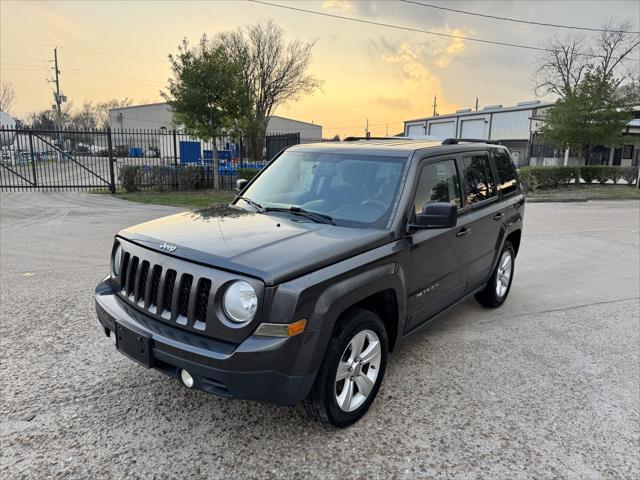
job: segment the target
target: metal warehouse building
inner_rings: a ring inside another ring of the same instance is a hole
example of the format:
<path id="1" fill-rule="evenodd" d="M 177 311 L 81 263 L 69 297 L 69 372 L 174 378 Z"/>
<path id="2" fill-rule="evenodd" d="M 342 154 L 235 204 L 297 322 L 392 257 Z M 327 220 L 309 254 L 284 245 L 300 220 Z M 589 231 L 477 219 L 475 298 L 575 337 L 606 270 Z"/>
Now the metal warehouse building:
<path id="1" fill-rule="evenodd" d="M 500 105 L 487 106 L 477 111 L 470 109 L 459 110 L 452 114 L 442 115 L 404 121 L 404 132 L 406 136 L 419 135 L 429 135 L 443 140 L 447 138 L 466 138 L 498 140 L 510 149 L 517 164 L 524 164 L 527 159 L 529 146 L 533 132 L 537 131 L 537 122 L 531 119 L 543 116 L 544 110 L 554 104 L 537 101 L 526 101 L 510 107 L 504 107 Z"/>
<path id="2" fill-rule="evenodd" d="M 539 134 L 540 128 L 544 121 L 545 111 L 554 104 L 537 101 L 526 101 L 506 108 L 501 105 L 488 106 L 480 110 L 463 109 L 451 114 L 409 120 L 404 122 L 404 135 L 409 136 L 429 135 L 439 139 L 454 138 L 484 139 L 498 141 L 510 149 L 516 165 L 577 165 L 580 161 L 566 152 L 542 143 Z M 619 165 L 625 166 L 638 165 L 640 158 L 640 108 L 636 107 L 635 116 L 621 133 L 624 137 L 624 145 L 615 147 L 595 146 L 584 160 L 588 164 Z"/>
<path id="3" fill-rule="evenodd" d="M 150 130 L 165 129 L 170 130 L 174 128 L 173 117 L 170 107 L 167 103 L 150 104 L 124 107 L 110 110 L 109 121 L 112 129 L 145 129 Z M 322 126 L 301 121 L 278 116 L 271 116 L 267 125 L 267 135 L 273 135 L 291 133 L 299 133 L 301 140 L 306 142 L 322 140 Z"/>

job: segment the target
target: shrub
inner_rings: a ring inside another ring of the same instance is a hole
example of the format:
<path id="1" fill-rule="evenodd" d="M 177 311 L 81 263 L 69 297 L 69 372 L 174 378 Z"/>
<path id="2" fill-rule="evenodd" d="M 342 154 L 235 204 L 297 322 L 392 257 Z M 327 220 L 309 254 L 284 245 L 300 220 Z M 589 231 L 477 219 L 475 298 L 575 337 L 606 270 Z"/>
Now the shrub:
<path id="1" fill-rule="evenodd" d="M 139 166 L 135 165 L 125 165 L 119 169 L 119 179 L 122 186 L 126 191 L 130 193 L 134 192 L 138 190 L 142 180 L 141 170 Z"/>
<path id="2" fill-rule="evenodd" d="M 635 186 L 637 178 L 638 172 L 638 167 L 634 166 L 629 167 L 620 167 L 620 177 L 624 179 L 627 182 L 628 186 Z"/>
<path id="3" fill-rule="evenodd" d="M 518 176 L 524 190 L 528 192 L 534 192 L 538 187 L 537 179 L 532 171 L 533 167 L 523 167 L 518 170 Z"/>
<path id="4" fill-rule="evenodd" d="M 591 184 L 596 177 L 599 167 L 600 166 L 581 166 L 580 169 L 580 176 L 586 184 Z"/>
<path id="5" fill-rule="evenodd" d="M 609 174 L 608 176 L 611 181 L 616 185 L 621 177 L 621 167 L 615 166 L 609 166 L 607 167 L 606 167 Z"/>
<path id="6" fill-rule="evenodd" d="M 204 171 L 202 167 L 192 166 L 185 166 L 181 167 L 177 170 L 178 190 L 194 190 L 200 187 L 202 183 L 202 178 L 204 174 Z"/>
<path id="7" fill-rule="evenodd" d="M 237 169 L 237 175 L 239 179 L 241 178 L 243 179 L 250 180 L 254 178 L 257 174 L 260 171 L 255 169 L 241 168 L 242 169 Z"/>
<path id="8" fill-rule="evenodd" d="M 168 190 L 169 188 L 173 188 L 175 181 L 174 182 L 175 174 L 175 168 L 168 166 L 154 166 L 144 172 L 146 173 L 145 178 L 143 183 L 147 186 L 155 190 L 162 191 Z"/>
<path id="9" fill-rule="evenodd" d="M 607 166 L 598 166 L 595 172 L 595 179 L 602 185 L 606 184 L 607 181 L 611 178 L 612 172 L 609 171 L 609 167 Z"/>

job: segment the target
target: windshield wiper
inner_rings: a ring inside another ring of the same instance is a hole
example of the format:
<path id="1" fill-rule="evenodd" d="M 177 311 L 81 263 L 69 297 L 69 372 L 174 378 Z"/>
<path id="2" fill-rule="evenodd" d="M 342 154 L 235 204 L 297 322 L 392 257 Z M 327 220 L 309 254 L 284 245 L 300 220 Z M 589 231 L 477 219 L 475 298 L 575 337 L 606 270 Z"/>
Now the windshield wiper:
<path id="1" fill-rule="evenodd" d="M 292 206 L 288 208 L 271 207 L 267 207 L 262 210 L 265 212 L 273 211 L 276 212 L 286 212 L 295 214 L 303 216 L 312 220 L 318 223 L 330 224 L 335 225 L 331 216 L 324 214 L 316 212 L 309 211 L 301 207 L 297 206 Z"/>
<path id="2" fill-rule="evenodd" d="M 262 213 L 266 210 L 258 203 L 247 197 L 242 196 L 238 196 L 237 198 L 242 200 L 249 204 L 255 208 L 257 212 Z"/>

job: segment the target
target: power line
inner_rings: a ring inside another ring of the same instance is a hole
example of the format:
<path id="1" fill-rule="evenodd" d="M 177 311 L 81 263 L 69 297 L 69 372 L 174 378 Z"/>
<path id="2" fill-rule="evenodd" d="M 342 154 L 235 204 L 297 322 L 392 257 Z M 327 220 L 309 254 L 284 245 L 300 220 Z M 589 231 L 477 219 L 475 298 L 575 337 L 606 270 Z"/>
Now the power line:
<path id="1" fill-rule="evenodd" d="M 558 50 L 542 47 L 489 40 L 426 30 L 417 28 L 391 24 L 358 18 L 304 9 L 287 5 L 277 4 L 259 0 L 246 0 L 253 3 L 310 14 L 360 23 L 425 34 L 449 38 L 461 39 L 466 41 L 525 49 L 545 52 L 560 53 Z M 575 55 L 601 59 L 602 55 L 595 55 L 587 53 L 576 52 Z M 629 58 L 629 60 L 640 61 L 640 60 Z"/>
<path id="2" fill-rule="evenodd" d="M 605 32 L 629 34 L 640 34 L 640 32 L 636 31 L 612 30 L 597 28 L 584 27 L 560 24 L 555 24 L 543 22 L 530 21 L 505 17 L 503 17 L 467 11 L 450 8 L 437 5 L 428 4 L 413 0 L 399 0 L 402 2 L 435 9 L 443 10 L 466 15 L 475 16 L 510 22 L 558 28 L 599 32 Z"/>
<path id="3" fill-rule="evenodd" d="M 90 49 L 82 47 L 71 46 L 67 45 L 58 45 L 57 47 L 61 49 L 70 49 L 84 52 L 91 53 L 108 56 L 114 56 L 120 58 L 141 61 L 149 62 L 166 64 L 168 62 L 155 59 L 141 57 L 122 55 L 121 53 L 115 52 L 106 51 Z M 29 45 L 40 46 L 44 46 L 48 47 L 49 45 L 41 43 L 32 42 L 15 40 L 5 40 L 4 43 L 11 43 Z"/>

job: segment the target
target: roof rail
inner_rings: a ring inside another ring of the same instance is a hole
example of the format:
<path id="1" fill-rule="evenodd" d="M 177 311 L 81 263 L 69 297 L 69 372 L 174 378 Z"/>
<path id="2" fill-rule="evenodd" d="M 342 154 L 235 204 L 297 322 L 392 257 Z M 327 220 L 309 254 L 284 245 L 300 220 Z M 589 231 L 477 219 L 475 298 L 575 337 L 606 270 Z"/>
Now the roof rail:
<path id="1" fill-rule="evenodd" d="M 456 138 L 448 138 L 442 141 L 442 145 L 452 145 L 462 143 L 481 143 L 498 145 L 500 144 L 498 141 L 482 139 L 457 138 Z"/>
<path id="2" fill-rule="evenodd" d="M 344 137 L 343 141 L 348 142 L 348 141 L 371 140 L 411 140 L 411 138 L 402 136 L 400 137 L 390 136 L 392 137 L 371 137 L 373 136 L 366 137 L 354 136 Z"/>

